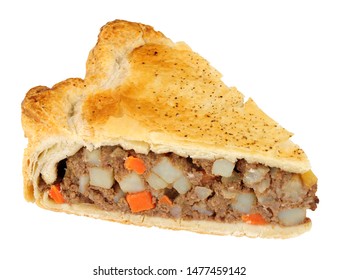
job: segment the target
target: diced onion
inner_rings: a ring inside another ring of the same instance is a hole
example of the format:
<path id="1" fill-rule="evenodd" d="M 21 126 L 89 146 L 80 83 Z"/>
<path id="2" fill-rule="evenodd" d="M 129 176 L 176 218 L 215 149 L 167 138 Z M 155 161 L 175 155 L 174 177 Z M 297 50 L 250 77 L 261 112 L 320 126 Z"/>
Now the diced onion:
<path id="1" fill-rule="evenodd" d="M 97 166 L 101 166 L 101 150 L 99 149 L 94 149 L 96 150 L 88 151 L 90 150 L 85 150 L 85 158 L 86 162 L 92 165 Z"/>
<path id="2" fill-rule="evenodd" d="M 155 173 L 151 172 L 150 173 L 146 178 L 146 180 L 151 187 L 156 190 L 158 190 L 166 188 L 168 185 L 168 183 L 166 182 L 157 175 Z"/>
<path id="3" fill-rule="evenodd" d="M 106 189 L 110 189 L 113 185 L 114 184 L 113 169 L 111 168 L 91 167 L 93 168 L 89 168 L 89 171 L 90 185 L 98 187 L 101 187 Z"/>
<path id="4" fill-rule="evenodd" d="M 190 183 L 188 179 L 184 176 L 183 176 L 174 182 L 173 186 L 174 190 L 175 188 L 179 194 L 184 194 L 190 190 Z"/>
<path id="5" fill-rule="evenodd" d="M 221 194 L 224 198 L 229 199 L 234 199 L 237 195 L 237 193 L 236 192 L 228 191 L 224 189 L 222 189 L 221 192 Z"/>
<path id="6" fill-rule="evenodd" d="M 229 161 L 225 159 L 219 159 L 214 161 L 212 168 L 212 174 L 217 175 L 219 175 L 225 177 L 229 177 L 231 176 L 235 166 L 235 163 Z"/>
<path id="7" fill-rule="evenodd" d="M 170 161 L 167 157 L 163 157 L 160 161 L 160 162 L 155 165 L 152 169 L 152 173 L 153 172 L 163 179 L 163 180 L 169 184 L 173 183 L 175 181 L 181 177 L 183 173 L 182 172 L 182 171 L 175 167 Z"/>
<path id="8" fill-rule="evenodd" d="M 245 172 L 243 178 L 243 182 L 246 186 L 250 186 L 254 184 L 256 184 L 262 181 L 267 173 L 269 172 L 269 168 L 264 166 L 262 166 L 255 168 L 251 168 Z"/>
<path id="9" fill-rule="evenodd" d="M 290 226 L 297 225 L 303 222 L 306 217 L 306 209 L 296 208 L 292 209 L 289 209 L 281 210 L 278 215 L 278 217 L 281 223 L 286 226 Z"/>
<path id="10" fill-rule="evenodd" d="M 257 184 L 253 186 L 254 189 L 259 192 L 262 193 L 268 188 L 269 188 L 271 181 L 270 177 L 268 177 Z"/>
<path id="11" fill-rule="evenodd" d="M 84 174 L 79 177 L 79 192 L 83 194 L 85 193 L 89 185 L 89 176 L 88 174 Z"/>
<path id="12" fill-rule="evenodd" d="M 123 189 L 119 188 L 118 189 L 114 197 L 114 202 L 117 203 L 118 203 L 121 198 L 125 196 L 125 193 L 121 190 Z"/>
<path id="13" fill-rule="evenodd" d="M 256 200 L 256 198 L 254 194 L 252 193 L 238 193 L 236 197 L 234 202 L 231 204 L 233 209 L 242 213 L 250 213 L 252 207 Z"/>
<path id="14" fill-rule="evenodd" d="M 175 205 L 171 207 L 170 210 L 170 214 L 175 218 L 180 218 L 181 216 L 182 210 L 181 206 L 177 205 Z"/>
<path id="15" fill-rule="evenodd" d="M 197 196 L 200 200 L 203 200 L 210 196 L 212 194 L 212 190 L 208 188 L 204 187 L 196 186 L 198 187 L 195 187 L 194 191 Z"/>
<path id="16" fill-rule="evenodd" d="M 120 187 L 124 193 L 133 193 L 143 191 L 145 188 L 144 183 L 139 175 L 134 172 L 133 172 L 125 176 L 119 183 Z"/>
<path id="17" fill-rule="evenodd" d="M 273 197 L 268 195 L 262 195 L 258 193 L 257 194 L 257 199 L 260 204 L 264 206 L 268 206 L 276 204 L 275 203 L 275 201 Z"/>
<path id="18" fill-rule="evenodd" d="M 296 202 L 301 199 L 302 195 L 307 191 L 303 187 L 302 181 L 299 175 L 294 174 L 289 181 L 286 182 L 282 187 L 284 198 L 293 202 Z"/>
<path id="19" fill-rule="evenodd" d="M 198 203 L 197 203 L 192 206 L 192 210 L 198 211 L 199 213 L 204 215 L 211 216 L 214 214 L 214 211 L 207 209 L 207 207 L 204 202 L 200 202 Z"/>

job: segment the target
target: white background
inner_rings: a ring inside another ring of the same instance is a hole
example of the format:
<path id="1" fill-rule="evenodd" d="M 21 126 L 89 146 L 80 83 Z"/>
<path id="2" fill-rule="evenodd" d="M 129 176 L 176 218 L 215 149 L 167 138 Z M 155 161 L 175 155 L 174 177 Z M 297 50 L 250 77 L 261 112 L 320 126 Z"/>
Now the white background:
<path id="1" fill-rule="evenodd" d="M 116 266 L 122 268 L 138 267 L 173 268 L 185 270 L 188 266 L 246 266 L 247 272 L 245 279 L 314 279 L 337 274 L 337 188 L 337 107 L 336 103 L 338 75 L 338 10 L 333 1 L 138 1 L 114 1 L 1 1 L 0 7 L 1 135 L 1 149 L 0 236 L 0 279 L 98 279 L 92 275 L 94 268 Z M 84 77 L 87 54 L 95 44 L 100 27 L 107 22 L 118 18 L 146 23 L 161 31 L 174 41 L 185 41 L 197 52 L 206 58 L 223 74 L 225 84 L 235 86 L 248 97 L 252 97 L 261 108 L 285 127 L 296 134 L 293 138 L 306 152 L 319 179 L 319 206 L 317 210 L 308 214 L 314 223 L 311 231 L 299 237 L 287 240 L 272 240 L 211 236 L 184 232 L 129 226 L 43 210 L 23 200 L 21 166 L 23 150 L 26 144 L 20 124 L 20 104 L 26 93 L 32 86 L 43 85 L 50 86 L 69 77 Z M 218 276 L 185 276 L 182 272 L 180 276 L 154 279 L 224 279 Z M 127 276 L 112 277 L 106 276 L 99 279 L 133 279 Z"/>

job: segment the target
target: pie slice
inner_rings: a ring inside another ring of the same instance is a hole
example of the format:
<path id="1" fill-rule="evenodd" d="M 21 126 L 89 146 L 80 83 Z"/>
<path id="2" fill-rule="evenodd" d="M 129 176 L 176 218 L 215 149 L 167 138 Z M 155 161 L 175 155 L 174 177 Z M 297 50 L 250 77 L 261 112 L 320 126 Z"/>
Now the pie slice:
<path id="1" fill-rule="evenodd" d="M 27 93 L 22 105 L 22 125 L 29 144 L 24 153 L 23 169 L 25 198 L 46 209 L 131 224 L 224 235 L 285 238 L 298 235 L 310 229 L 311 221 L 306 216 L 306 209 L 315 210 L 318 202 L 316 195 L 317 179 L 311 170 L 309 162 L 303 150 L 288 139 L 293 135 L 269 117 L 250 98 L 245 102 L 242 94 L 235 88 L 226 86 L 221 80 L 221 74 L 202 57 L 193 51 L 185 43 L 175 43 L 149 26 L 120 20 L 107 23 L 101 30 L 96 46 L 90 52 L 86 67 L 87 71 L 84 79 L 69 79 L 56 84 L 51 88 L 40 86 L 33 88 Z"/>

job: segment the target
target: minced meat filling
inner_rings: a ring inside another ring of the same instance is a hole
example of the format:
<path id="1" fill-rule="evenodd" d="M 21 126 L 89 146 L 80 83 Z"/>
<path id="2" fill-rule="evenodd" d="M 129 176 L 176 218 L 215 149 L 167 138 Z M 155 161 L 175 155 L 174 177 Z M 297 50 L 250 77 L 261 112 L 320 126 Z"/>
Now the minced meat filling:
<path id="1" fill-rule="evenodd" d="M 59 170 L 59 179 L 53 184 L 59 186 L 60 192 L 67 203 L 89 203 L 108 211 L 117 211 L 139 213 L 145 215 L 187 219 L 213 220 L 227 222 L 233 222 L 240 221 L 258 225 L 268 223 L 279 224 L 289 226 L 303 223 L 306 219 L 306 209 L 315 210 L 319 201 L 315 194 L 317 188 L 316 181 L 312 180 L 311 185 L 299 174 L 289 173 L 277 168 L 270 168 L 261 164 L 249 163 L 242 159 L 233 164 L 225 159 L 215 160 L 194 159 L 181 157 L 172 153 L 158 154 L 150 152 L 146 155 L 136 153 L 132 150 L 124 150 L 118 146 L 105 146 L 91 152 L 83 148 L 57 167 L 66 171 Z M 41 178 L 39 186 L 41 192 L 47 191 L 51 188 Z"/>

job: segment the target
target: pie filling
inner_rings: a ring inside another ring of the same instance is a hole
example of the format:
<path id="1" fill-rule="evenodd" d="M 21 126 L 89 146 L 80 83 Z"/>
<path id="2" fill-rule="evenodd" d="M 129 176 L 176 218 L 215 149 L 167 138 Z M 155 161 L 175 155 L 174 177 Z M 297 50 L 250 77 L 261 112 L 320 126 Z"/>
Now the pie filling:
<path id="1" fill-rule="evenodd" d="M 40 176 L 39 187 L 39 192 L 48 192 L 50 198 L 57 203 L 77 204 L 82 203 L 95 204 L 98 208 L 108 211 L 116 211 L 168 218 L 189 220 L 193 219 L 226 222 L 243 222 L 255 225 L 274 224 L 285 226 L 292 226 L 307 222 L 306 213 L 307 209 L 315 210 L 319 201 L 315 194 L 317 189 L 317 178 L 311 171 L 301 174 L 287 172 L 280 169 L 256 163 L 249 163 L 242 159 L 232 162 L 225 159 L 210 160 L 186 158 L 171 153 L 157 154 L 150 152 L 146 155 L 137 153 L 132 150 L 124 150 L 118 146 L 104 146 L 91 152 L 85 148 L 81 149 L 74 155 L 58 163 L 58 178 L 53 184 L 47 185 Z"/>

